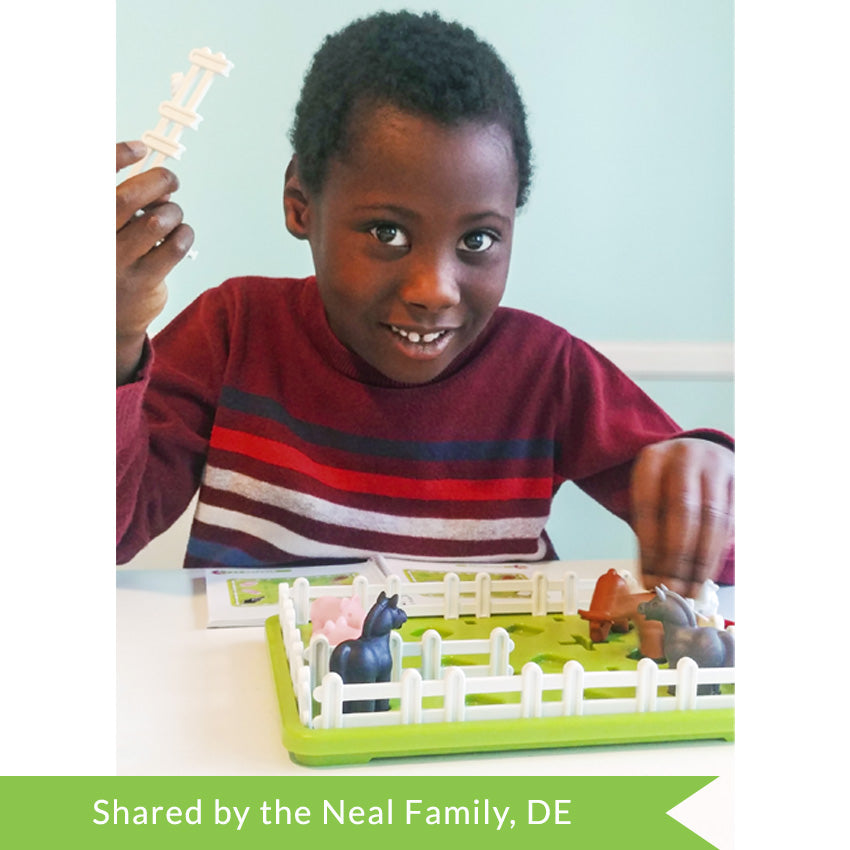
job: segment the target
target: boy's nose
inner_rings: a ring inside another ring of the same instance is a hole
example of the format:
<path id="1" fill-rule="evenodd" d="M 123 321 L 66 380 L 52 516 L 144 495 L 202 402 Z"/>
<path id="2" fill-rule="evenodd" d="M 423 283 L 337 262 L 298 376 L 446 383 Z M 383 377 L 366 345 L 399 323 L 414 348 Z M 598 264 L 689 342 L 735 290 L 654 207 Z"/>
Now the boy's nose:
<path id="1" fill-rule="evenodd" d="M 404 280 L 400 289 L 401 297 L 407 305 L 432 312 L 438 312 L 457 305 L 460 300 L 460 291 L 452 266 L 447 263 L 423 265 L 410 269 Z"/>

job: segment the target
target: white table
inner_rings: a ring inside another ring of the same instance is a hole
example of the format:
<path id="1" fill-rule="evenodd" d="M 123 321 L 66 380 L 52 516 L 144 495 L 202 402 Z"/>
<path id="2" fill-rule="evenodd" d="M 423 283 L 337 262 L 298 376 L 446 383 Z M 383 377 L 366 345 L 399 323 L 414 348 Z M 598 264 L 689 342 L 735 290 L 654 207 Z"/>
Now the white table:
<path id="1" fill-rule="evenodd" d="M 293 762 L 281 744 L 280 721 L 263 627 L 208 629 L 203 573 L 195 570 L 118 570 L 117 575 L 117 773 L 128 775 L 360 775 L 549 775 L 715 775 L 720 778 L 681 807 L 695 810 L 685 822 L 697 827 L 701 809 L 712 809 L 713 826 L 700 832 L 714 841 L 724 827 L 717 817 L 718 809 L 730 812 L 734 744 L 708 741 L 483 754 L 378 760 L 366 765 L 314 769 Z M 595 576 L 607 569 L 607 562 L 594 562 Z M 589 562 L 577 562 L 579 577 Z"/>

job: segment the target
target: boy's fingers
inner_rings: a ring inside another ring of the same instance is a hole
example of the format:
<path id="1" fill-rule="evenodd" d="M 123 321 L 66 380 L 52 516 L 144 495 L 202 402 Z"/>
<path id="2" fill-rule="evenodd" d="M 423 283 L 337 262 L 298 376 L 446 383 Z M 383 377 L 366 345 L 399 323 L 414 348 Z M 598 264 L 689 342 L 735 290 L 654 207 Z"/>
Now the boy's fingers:
<path id="1" fill-rule="evenodd" d="M 734 502 L 733 494 L 734 480 L 731 453 L 710 443 L 688 439 L 683 439 L 649 446 L 637 457 L 632 479 L 632 494 L 635 531 L 638 537 L 644 586 L 650 588 L 660 583 L 685 596 L 695 596 L 705 580 L 716 575 L 732 535 Z"/>
<path id="2" fill-rule="evenodd" d="M 686 598 L 695 596 L 691 582 L 678 578 L 665 575 L 645 574 L 643 577 L 644 586 L 650 590 L 660 585 L 664 585 L 668 589 L 673 591 Z"/>
<path id="3" fill-rule="evenodd" d="M 189 251 L 194 241 L 194 230 L 188 225 L 182 223 L 173 230 L 157 245 L 140 258 L 136 264 L 136 269 L 139 274 L 151 278 L 164 279 L 173 267 L 183 259 Z"/>
<path id="4" fill-rule="evenodd" d="M 698 588 L 708 579 L 716 575 L 722 565 L 722 560 L 731 540 L 733 503 L 731 482 L 723 478 L 713 476 L 704 471 L 702 475 L 702 501 L 700 519 L 700 533 L 695 552 L 693 575 L 693 582 Z"/>
<path id="5" fill-rule="evenodd" d="M 194 232 L 188 225 L 181 223 L 156 244 L 127 266 L 117 276 L 119 313 L 123 309 L 135 313 L 133 305 L 140 297 L 144 298 L 146 293 L 160 288 L 171 271 L 187 254 L 194 242 Z M 156 317 L 149 316 L 148 322 Z"/>
<path id="6" fill-rule="evenodd" d="M 662 468 L 662 459 L 660 454 L 649 447 L 641 452 L 635 462 L 631 479 L 631 497 L 633 517 L 633 527 L 638 540 L 641 571 L 646 584 L 647 577 L 656 574 L 660 543 L 659 534 L 660 529 L 659 516 L 661 496 Z"/>
<path id="7" fill-rule="evenodd" d="M 130 141 L 116 143 L 116 172 L 136 162 L 142 158 L 147 151 L 147 146 L 143 143 L 139 141 Z"/>
<path id="8" fill-rule="evenodd" d="M 117 333 L 119 338 L 143 337 L 150 323 L 161 313 L 167 301 L 167 290 L 165 279 L 174 266 L 183 259 L 193 243 L 194 233 L 188 225 L 181 223 L 154 246 L 133 263 L 125 267 L 116 277 L 116 311 Z"/>
<path id="9" fill-rule="evenodd" d="M 138 210 L 144 209 L 155 203 L 159 203 L 166 199 L 179 188 L 179 183 L 175 174 L 167 169 L 158 167 L 133 177 L 119 184 L 116 189 L 116 230 L 119 230 L 134 218 Z"/>
<path id="10" fill-rule="evenodd" d="M 663 471 L 662 490 L 662 502 L 660 506 L 661 545 L 655 566 L 657 573 L 667 579 L 668 586 L 675 590 L 671 583 L 690 585 L 693 580 L 696 552 L 700 536 L 701 520 L 701 485 L 699 471 L 673 462 L 674 446 L 668 456 L 670 460 Z"/>
<path id="11" fill-rule="evenodd" d="M 175 203 L 165 203 L 150 206 L 142 215 L 136 216 L 116 233 L 116 262 L 119 269 L 124 268 L 134 263 L 161 242 L 182 223 L 183 217 L 182 209 Z"/>

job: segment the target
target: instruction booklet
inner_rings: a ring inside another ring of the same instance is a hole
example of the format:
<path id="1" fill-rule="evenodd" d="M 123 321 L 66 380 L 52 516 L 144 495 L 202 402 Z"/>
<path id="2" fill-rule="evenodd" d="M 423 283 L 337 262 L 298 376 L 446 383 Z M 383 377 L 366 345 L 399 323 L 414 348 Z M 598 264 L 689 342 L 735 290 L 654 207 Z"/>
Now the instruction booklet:
<path id="1" fill-rule="evenodd" d="M 206 592 L 208 611 L 208 627 L 260 626 L 277 611 L 279 585 L 283 582 L 293 583 L 296 578 L 304 576 L 314 586 L 352 585 L 356 576 L 362 575 L 372 584 L 384 584 L 388 576 L 396 575 L 405 583 L 441 581 L 447 572 L 455 572 L 462 581 L 473 581 L 476 573 L 485 570 L 495 579 L 529 578 L 533 569 L 540 569 L 542 564 L 492 564 L 416 561 L 376 556 L 356 563 L 264 568 L 210 568 L 205 571 Z"/>

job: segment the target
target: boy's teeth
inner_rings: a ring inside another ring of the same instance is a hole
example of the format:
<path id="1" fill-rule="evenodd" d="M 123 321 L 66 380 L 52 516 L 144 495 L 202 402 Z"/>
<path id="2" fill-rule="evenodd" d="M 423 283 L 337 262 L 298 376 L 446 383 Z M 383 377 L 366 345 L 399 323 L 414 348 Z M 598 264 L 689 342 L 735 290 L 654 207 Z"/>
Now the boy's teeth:
<path id="1" fill-rule="evenodd" d="M 409 332 L 392 325 L 391 329 L 395 332 L 414 343 L 424 342 L 429 343 L 434 341 L 445 333 L 445 331 L 441 331 L 424 334 L 420 334 L 417 332 Z"/>

